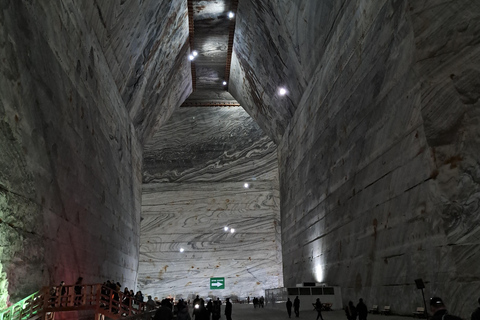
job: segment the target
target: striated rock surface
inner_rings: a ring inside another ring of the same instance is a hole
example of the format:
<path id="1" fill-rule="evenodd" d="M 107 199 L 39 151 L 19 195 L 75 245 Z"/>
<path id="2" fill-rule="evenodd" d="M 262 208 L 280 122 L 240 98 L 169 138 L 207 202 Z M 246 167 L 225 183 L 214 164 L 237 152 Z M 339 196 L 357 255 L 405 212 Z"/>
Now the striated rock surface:
<path id="1" fill-rule="evenodd" d="M 156 132 L 150 143 L 145 146 L 144 156 L 143 177 L 144 183 L 165 182 L 205 182 L 246 181 L 267 180 L 272 181 L 278 179 L 276 148 L 275 144 L 267 137 L 253 120 L 241 107 L 217 108 L 187 108 L 181 107 L 162 129 Z"/>
<path id="2" fill-rule="evenodd" d="M 188 40 L 188 13 L 186 1 L 171 1 L 165 0 L 159 1 L 149 0 L 147 1 L 78 1 L 72 10 L 79 10 L 78 14 L 92 29 L 100 45 L 113 78 L 136 129 L 140 142 L 147 141 L 154 131 L 160 127 L 192 92 L 190 65 L 188 55 L 190 50 Z"/>
<path id="3" fill-rule="evenodd" d="M 141 172 L 142 150 L 141 144 L 157 124 L 161 124 L 191 91 L 190 64 L 186 62 L 188 23 L 185 2 L 143 1 L 138 2 L 114 1 L 5 1 L 0 2 L 0 179 L 0 309 L 5 305 L 8 293 L 13 303 L 45 285 L 61 282 L 74 283 L 78 276 L 83 276 L 85 284 L 114 279 L 129 287 L 136 286 L 139 251 Z M 161 45 L 168 39 L 172 46 Z M 144 108 L 148 105 L 169 107 Z M 172 55 L 179 59 L 166 59 Z"/>
<path id="4" fill-rule="evenodd" d="M 236 29 L 231 67 L 224 64 L 230 35 L 226 12 L 237 5 L 237 1 L 192 1 L 195 27 L 194 48 L 189 47 L 188 1 L 149 0 L 135 1 L 0 1 L 0 306 L 5 305 L 8 293 L 15 302 L 47 283 L 72 282 L 81 274 L 87 283 L 114 279 L 131 288 L 138 281 L 143 292 L 161 296 L 169 294 L 260 295 L 265 288 L 314 281 L 341 286 L 344 302 L 362 297 L 368 304 L 391 305 L 393 312 L 409 314 L 422 302 L 413 280 L 423 278 L 427 295 L 442 295 L 452 312 L 467 318 L 474 307 L 480 276 L 476 263 L 479 255 L 479 179 L 480 6 L 477 0 L 375 1 L 359 0 L 239 1 L 235 17 Z M 228 289 L 220 293 L 207 289 L 206 278 L 225 275 Z M 187 56 L 195 48 L 199 53 L 194 78 L 199 90 L 193 93 L 191 66 Z M 225 223 L 236 225 L 237 233 L 225 234 L 221 229 Z M 243 106 L 252 119 L 240 108 L 190 108 L 191 106 Z M 229 77 L 228 93 L 221 82 Z M 284 97 L 278 94 L 282 86 L 288 91 Z M 242 188 L 245 181 L 252 183 L 249 189 Z M 140 223 L 140 200 L 144 203 Z M 141 165 L 145 146 L 143 177 Z"/>
<path id="5" fill-rule="evenodd" d="M 144 162 L 139 283 L 144 293 L 160 297 L 172 296 L 188 298 L 192 295 L 230 297 L 236 296 L 244 300 L 248 296 L 264 296 L 264 289 L 282 286 L 283 282 L 279 221 L 278 171 L 275 145 L 241 107 L 219 108 L 191 108 L 181 107 L 172 117 L 154 136 L 144 150 Z M 209 277 L 225 277 L 226 285 L 224 290 L 209 290 Z M 235 229 L 235 233 L 224 232 L 225 225 Z M 245 182 L 249 182 L 249 188 L 244 187 Z"/>
<path id="6" fill-rule="evenodd" d="M 480 88 L 478 84 L 480 5 L 475 1 L 427 1 L 422 3 L 414 1 L 309 1 L 274 3 L 270 1 L 259 2 L 246 0 L 240 2 L 229 89 L 258 123 L 279 145 L 279 161 L 283 256 L 285 285 L 292 286 L 303 281 L 316 281 L 341 286 L 344 302 L 362 297 L 370 304 L 390 305 L 395 312 L 408 314 L 422 303 L 421 295 L 413 280 L 421 277 L 426 284 L 426 296 L 441 295 L 454 313 L 467 317 L 475 305 L 474 293 L 480 274 L 473 261 L 478 257 L 478 170 L 478 104 Z M 289 92 L 283 99 L 275 95 L 276 88 L 283 84 Z"/>

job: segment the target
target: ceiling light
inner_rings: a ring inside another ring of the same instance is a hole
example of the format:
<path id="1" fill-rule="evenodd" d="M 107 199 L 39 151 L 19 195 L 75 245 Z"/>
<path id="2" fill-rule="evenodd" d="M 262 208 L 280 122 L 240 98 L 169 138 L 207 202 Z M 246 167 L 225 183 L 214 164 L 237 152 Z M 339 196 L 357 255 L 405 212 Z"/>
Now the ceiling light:
<path id="1" fill-rule="evenodd" d="M 245 183 L 244 186 L 244 188 L 249 188 L 249 184 L 247 183 Z"/>
<path id="2" fill-rule="evenodd" d="M 189 55 L 189 60 L 194 60 L 194 56 L 193 55 Z"/>
<path id="3" fill-rule="evenodd" d="M 195 58 L 198 54 L 198 53 L 195 49 L 192 53 L 192 54 Z"/>
<path id="4" fill-rule="evenodd" d="M 286 95 L 287 91 L 285 88 L 280 88 L 279 90 L 279 94 L 282 96 Z"/>
<path id="5" fill-rule="evenodd" d="M 236 232 L 235 231 L 234 227 L 233 229 L 232 227 L 230 231 L 232 232 L 230 233 L 232 233 Z"/>
<path id="6" fill-rule="evenodd" d="M 228 14 L 228 16 L 231 20 L 234 16 L 234 13 L 230 11 Z"/>
<path id="7" fill-rule="evenodd" d="M 224 229 L 224 231 L 228 231 L 229 229 L 229 227 L 225 226 Z"/>
<path id="8" fill-rule="evenodd" d="M 180 248 L 180 252 L 184 252 L 184 248 Z"/>
<path id="9" fill-rule="evenodd" d="M 227 82 L 225 81 L 223 81 L 223 85 L 226 86 L 227 84 Z"/>

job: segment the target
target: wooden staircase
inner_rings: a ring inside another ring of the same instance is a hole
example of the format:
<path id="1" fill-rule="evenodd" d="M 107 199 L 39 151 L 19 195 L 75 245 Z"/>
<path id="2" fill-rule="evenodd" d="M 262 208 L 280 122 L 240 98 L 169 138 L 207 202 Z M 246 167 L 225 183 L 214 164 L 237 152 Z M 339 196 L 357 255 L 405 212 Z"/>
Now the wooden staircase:
<path id="1" fill-rule="evenodd" d="M 105 318 L 116 319 L 138 319 L 143 318 L 152 313 L 146 313 L 145 303 L 137 303 L 131 298 L 127 300 L 122 292 L 118 292 L 101 284 L 92 284 L 90 285 L 82 285 L 82 293 L 79 295 L 75 294 L 74 285 L 64 286 L 65 290 L 61 291 L 60 287 L 44 287 L 39 291 L 32 294 L 6 309 L 0 311 L 0 320 L 34 320 L 38 319 L 53 320 L 56 313 L 85 310 L 94 310 L 96 320 L 104 320 Z"/>

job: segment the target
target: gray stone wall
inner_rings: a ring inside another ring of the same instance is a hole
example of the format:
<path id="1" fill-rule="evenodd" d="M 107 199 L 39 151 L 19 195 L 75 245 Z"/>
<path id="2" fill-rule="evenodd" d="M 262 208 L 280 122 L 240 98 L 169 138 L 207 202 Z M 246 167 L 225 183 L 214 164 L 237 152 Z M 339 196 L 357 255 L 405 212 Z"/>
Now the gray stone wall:
<path id="1" fill-rule="evenodd" d="M 142 152 L 135 129 L 118 89 L 111 68 L 107 62 L 101 45 L 76 4 L 69 1 L 0 1 L 0 177 L 0 232 L 1 308 L 5 305 L 7 292 L 14 303 L 44 286 L 64 280 L 72 285 L 79 275 L 84 277 L 84 283 L 97 283 L 111 278 L 131 287 L 136 285 L 139 249 L 141 166 Z"/>
<path id="2" fill-rule="evenodd" d="M 480 7 L 476 1 L 332 1 L 266 2 L 242 1 L 239 6 L 235 48 L 229 87 L 234 95 L 279 145 L 279 160 L 284 278 L 286 287 L 305 281 L 319 281 L 341 286 L 344 302 L 362 297 L 370 304 L 391 305 L 393 312 L 408 314 L 422 303 L 420 291 L 416 289 L 414 279 L 421 278 L 426 282 L 426 296 L 441 295 L 454 313 L 467 317 L 476 305 L 476 289 L 480 273 L 474 261 L 478 258 L 478 150 L 478 104 L 480 89 L 478 82 L 479 60 L 479 27 Z M 274 93 L 282 84 L 290 91 L 283 100 Z M 241 16 L 258 17 L 255 25 L 241 20 Z M 295 107 L 293 116 L 284 111 L 290 103 Z M 254 74 L 252 66 L 262 65 Z M 262 64 L 257 61 L 270 57 Z"/>
<path id="3" fill-rule="evenodd" d="M 145 148 L 144 155 L 141 236 L 139 275 L 139 285 L 144 293 L 160 298 L 170 296 L 189 298 L 193 295 L 229 297 L 233 299 L 264 295 L 264 289 L 283 286 L 279 208 L 278 165 L 275 145 L 241 107 L 219 108 L 191 108 L 181 107 L 172 117 L 153 137 Z M 209 282 L 210 277 L 225 277 L 225 290 L 210 290 Z M 233 234 L 223 230 L 226 225 L 237 230 Z M 244 188 L 245 181 L 250 184 L 249 188 Z"/>

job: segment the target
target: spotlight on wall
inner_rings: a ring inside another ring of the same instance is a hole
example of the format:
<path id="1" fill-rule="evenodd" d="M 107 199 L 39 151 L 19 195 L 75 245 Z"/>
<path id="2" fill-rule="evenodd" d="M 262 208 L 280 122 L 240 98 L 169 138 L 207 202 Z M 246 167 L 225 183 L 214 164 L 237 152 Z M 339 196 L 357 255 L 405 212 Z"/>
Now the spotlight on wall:
<path id="1" fill-rule="evenodd" d="M 314 273 L 316 282 L 323 282 L 324 279 L 323 266 L 318 264 L 315 266 Z"/>
<path id="2" fill-rule="evenodd" d="M 179 252 L 180 250 L 180 252 L 184 252 L 184 248 L 180 248 Z"/>
<path id="3" fill-rule="evenodd" d="M 228 14 L 229 19 L 232 19 L 233 18 L 235 14 L 234 13 L 230 11 Z"/>
<path id="4" fill-rule="evenodd" d="M 286 95 L 287 91 L 286 89 L 282 87 L 282 88 L 279 89 L 279 94 L 282 96 Z"/>
<path id="5" fill-rule="evenodd" d="M 229 229 L 229 227 L 225 226 L 224 229 L 224 231 L 228 231 Z"/>

